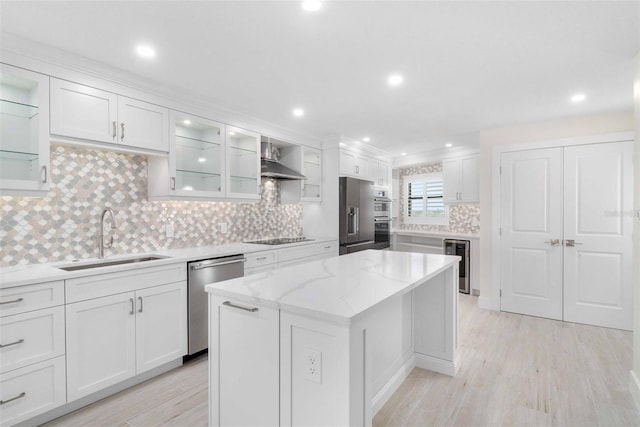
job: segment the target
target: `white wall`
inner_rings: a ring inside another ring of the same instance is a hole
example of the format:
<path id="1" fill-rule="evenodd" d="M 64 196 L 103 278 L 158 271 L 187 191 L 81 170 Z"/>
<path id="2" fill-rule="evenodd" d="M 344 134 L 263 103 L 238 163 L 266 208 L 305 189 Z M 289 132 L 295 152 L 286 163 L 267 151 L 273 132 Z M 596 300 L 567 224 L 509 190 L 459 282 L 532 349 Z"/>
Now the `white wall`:
<path id="1" fill-rule="evenodd" d="M 479 303 L 481 307 L 498 309 L 499 302 L 491 299 L 493 279 L 491 270 L 492 258 L 492 172 L 498 165 L 492 165 L 492 153 L 495 146 L 553 140 L 562 138 L 579 137 L 627 131 L 633 131 L 634 117 L 633 111 L 627 111 L 548 121 L 509 127 L 485 130 L 480 132 L 479 145 L 480 213 L 480 299 Z"/>

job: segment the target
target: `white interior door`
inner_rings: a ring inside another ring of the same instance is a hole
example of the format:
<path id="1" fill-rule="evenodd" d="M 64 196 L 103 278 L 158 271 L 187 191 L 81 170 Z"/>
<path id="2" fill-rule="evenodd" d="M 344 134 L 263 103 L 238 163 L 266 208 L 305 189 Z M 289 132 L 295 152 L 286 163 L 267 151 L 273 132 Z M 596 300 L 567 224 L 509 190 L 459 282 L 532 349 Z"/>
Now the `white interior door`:
<path id="1" fill-rule="evenodd" d="M 574 322 L 632 330 L 632 239 L 633 167 L 632 163 L 633 141 L 570 147 L 565 149 L 564 174 L 565 189 L 564 272 L 564 320 Z"/>
<path id="2" fill-rule="evenodd" d="M 562 159 L 562 148 L 531 150 L 502 154 L 501 164 L 501 310 L 555 319 L 562 319 L 562 249 L 560 245 L 563 230 Z"/>

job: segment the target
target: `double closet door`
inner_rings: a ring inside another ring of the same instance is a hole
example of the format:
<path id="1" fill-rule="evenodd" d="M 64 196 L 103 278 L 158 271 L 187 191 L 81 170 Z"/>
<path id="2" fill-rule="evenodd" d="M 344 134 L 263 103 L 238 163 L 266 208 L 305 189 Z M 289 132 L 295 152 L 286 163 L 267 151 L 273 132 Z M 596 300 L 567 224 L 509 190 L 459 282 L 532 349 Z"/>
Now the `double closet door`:
<path id="1" fill-rule="evenodd" d="M 586 324 L 632 330 L 632 267 L 633 141 L 532 150 L 504 153 L 501 158 L 501 252 L 500 256 L 501 310 L 511 312 Z"/>

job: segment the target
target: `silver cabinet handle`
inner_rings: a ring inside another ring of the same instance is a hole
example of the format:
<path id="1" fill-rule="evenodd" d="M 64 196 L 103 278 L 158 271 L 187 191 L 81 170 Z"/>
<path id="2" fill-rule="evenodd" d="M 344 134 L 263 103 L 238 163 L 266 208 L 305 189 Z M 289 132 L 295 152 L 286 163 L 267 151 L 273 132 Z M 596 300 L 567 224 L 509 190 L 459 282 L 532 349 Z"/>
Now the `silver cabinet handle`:
<path id="1" fill-rule="evenodd" d="M 223 301 L 223 305 L 239 309 L 251 312 L 257 312 L 259 309 L 256 307 L 246 307 L 239 305 L 234 304 L 229 301 L 225 301 L 224 303 Z"/>
<path id="2" fill-rule="evenodd" d="M 26 394 L 27 393 L 23 392 L 18 395 L 14 397 L 7 400 L 0 400 L 0 405 L 4 405 L 5 404 L 16 400 L 22 398 L 26 396 Z"/>
<path id="3" fill-rule="evenodd" d="M 355 166 L 355 173 L 358 174 L 359 174 L 359 166 Z"/>
<path id="4" fill-rule="evenodd" d="M 130 310 L 130 315 L 134 315 L 135 311 L 134 304 L 134 299 L 132 298 L 130 298 L 131 309 Z"/>
<path id="5" fill-rule="evenodd" d="M 333 246 L 324 246 L 324 249 L 329 249 Z"/>
<path id="6" fill-rule="evenodd" d="M 551 239 L 544 242 L 545 244 L 549 244 L 554 247 L 559 245 L 560 243 L 560 239 Z"/>
<path id="7" fill-rule="evenodd" d="M 265 260 L 268 258 L 266 257 L 259 257 L 255 259 L 258 261 Z"/>
<path id="8" fill-rule="evenodd" d="M 41 176 L 43 176 L 42 181 L 42 183 L 47 183 L 48 179 L 48 175 L 47 166 L 42 166 L 41 171 Z"/>
<path id="9" fill-rule="evenodd" d="M 171 177 L 171 190 L 175 190 L 176 188 L 176 179 L 175 177 Z"/>
<path id="10" fill-rule="evenodd" d="M 25 299 L 21 297 L 20 298 L 16 298 L 18 299 L 8 301 L 0 302 L 0 305 L 11 304 L 21 302 Z"/>
<path id="11" fill-rule="evenodd" d="M 217 263 L 213 264 L 204 265 L 198 264 L 190 266 L 191 270 L 199 270 L 207 268 L 216 267 L 231 264 L 239 263 L 243 263 L 247 261 L 247 260 L 248 259 L 244 258 L 242 259 L 236 260 Z"/>
<path id="12" fill-rule="evenodd" d="M 139 296 L 138 298 L 140 302 L 140 307 L 138 311 L 140 313 L 144 312 L 143 311 L 143 298 Z"/>
<path id="13" fill-rule="evenodd" d="M 124 122 L 122 123 L 121 124 L 121 133 L 120 137 L 121 141 L 123 141 L 125 137 L 125 126 Z"/>
<path id="14" fill-rule="evenodd" d="M 117 123 L 118 122 L 114 121 L 112 123 L 112 130 L 113 128 L 112 134 L 112 138 L 115 140 L 117 136 Z"/>
<path id="15" fill-rule="evenodd" d="M 7 344 L 0 344 L 0 348 L 3 348 L 20 344 L 24 342 L 24 339 L 20 339 L 20 340 Z"/>
<path id="16" fill-rule="evenodd" d="M 582 245 L 582 243 L 574 242 L 576 241 L 572 239 L 568 239 L 564 241 L 565 245 L 565 246 L 569 247 L 573 247 L 578 245 Z"/>

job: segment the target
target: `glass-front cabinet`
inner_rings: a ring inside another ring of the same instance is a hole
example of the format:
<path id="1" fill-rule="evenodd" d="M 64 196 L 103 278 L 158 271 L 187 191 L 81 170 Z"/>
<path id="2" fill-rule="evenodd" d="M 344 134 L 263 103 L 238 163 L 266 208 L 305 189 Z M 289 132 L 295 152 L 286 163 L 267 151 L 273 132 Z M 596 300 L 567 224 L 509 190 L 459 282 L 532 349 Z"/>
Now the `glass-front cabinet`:
<path id="1" fill-rule="evenodd" d="M 302 173 L 306 178 L 302 183 L 302 188 L 301 201 L 321 201 L 321 186 L 322 176 L 321 172 L 322 168 L 321 161 L 321 152 L 320 150 L 308 147 L 302 147 L 303 154 Z"/>
<path id="2" fill-rule="evenodd" d="M 224 142 L 225 132 L 225 125 L 209 120 L 172 111 L 170 115 L 171 130 L 170 155 L 169 159 L 171 172 L 170 185 L 173 194 L 188 197 L 223 197 L 225 192 L 225 146 Z"/>
<path id="3" fill-rule="evenodd" d="M 227 189 L 226 196 L 230 198 L 251 199 L 260 199 L 260 135 L 257 133 L 234 127 L 227 126 L 226 130 L 227 184 Z"/>
<path id="4" fill-rule="evenodd" d="M 41 74 L 3 64 L 0 64 L 0 195 L 11 195 L 45 196 L 49 188 L 50 177 L 49 130 L 49 77 Z"/>

